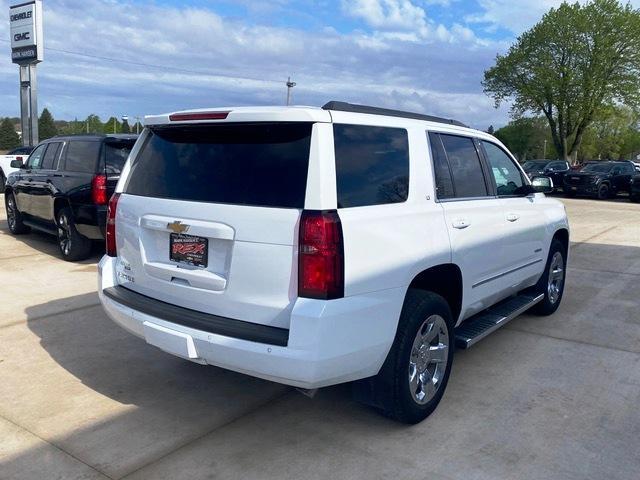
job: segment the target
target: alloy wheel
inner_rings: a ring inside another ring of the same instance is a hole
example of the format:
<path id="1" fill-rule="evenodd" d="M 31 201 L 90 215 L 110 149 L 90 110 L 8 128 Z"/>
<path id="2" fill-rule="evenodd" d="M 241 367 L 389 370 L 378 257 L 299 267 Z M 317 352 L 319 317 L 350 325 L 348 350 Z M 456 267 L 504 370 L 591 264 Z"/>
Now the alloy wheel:
<path id="1" fill-rule="evenodd" d="M 553 256 L 549 267 L 548 284 L 548 288 L 547 288 L 549 303 L 554 304 L 559 300 L 564 280 L 564 260 L 561 252 L 556 251 Z"/>
<path id="2" fill-rule="evenodd" d="M 418 330 L 411 349 L 409 364 L 408 380 L 413 400 L 420 405 L 428 403 L 435 395 L 442 383 L 446 370 L 450 345 L 448 328 L 444 319 L 438 315 L 432 315 L 426 319 Z"/>
<path id="3" fill-rule="evenodd" d="M 58 218 L 58 237 L 60 248 L 64 255 L 68 257 L 71 247 L 71 241 L 70 228 L 67 216 L 63 214 Z"/>
<path id="4" fill-rule="evenodd" d="M 13 195 L 9 195 L 6 202 L 7 218 L 7 222 L 9 226 L 10 230 L 14 231 L 16 224 L 16 210 L 15 201 Z"/>

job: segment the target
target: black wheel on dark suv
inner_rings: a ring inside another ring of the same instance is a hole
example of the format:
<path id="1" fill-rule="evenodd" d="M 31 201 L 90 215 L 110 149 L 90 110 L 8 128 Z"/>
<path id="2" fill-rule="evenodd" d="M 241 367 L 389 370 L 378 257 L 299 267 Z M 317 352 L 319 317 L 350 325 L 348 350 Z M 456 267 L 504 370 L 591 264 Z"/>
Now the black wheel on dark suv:
<path id="1" fill-rule="evenodd" d="M 83 236 L 77 231 L 70 208 L 64 208 L 59 211 L 56 219 L 58 236 L 58 245 L 63 258 L 68 261 L 76 261 L 88 258 L 91 252 L 92 243 L 91 240 Z"/>
<path id="2" fill-rule="evenodd" d="M 19 211 L 16 204 L 15 197 L 11 191 L 5 195 L 5 205 L 8 225 L 9 229 L 12 234 L 17 235 L 29 232 L 30 230 L 28 226 L 24 225 L 21 213 Z"/>
<path id="3" fill-rule="evenodd" d="M 597 198 L 601 200 L 604 200 L 610 198 L 611 194 L 610 186 L 606 183 L 602 183 L 598 188 L 597 194 Z"/>
<path id="4" fill-rule="evenodd" d="M 6 178 L 3 172 L 0 169 L 0 193 L 4 193 L 5 192 L 6 182 Z"/>

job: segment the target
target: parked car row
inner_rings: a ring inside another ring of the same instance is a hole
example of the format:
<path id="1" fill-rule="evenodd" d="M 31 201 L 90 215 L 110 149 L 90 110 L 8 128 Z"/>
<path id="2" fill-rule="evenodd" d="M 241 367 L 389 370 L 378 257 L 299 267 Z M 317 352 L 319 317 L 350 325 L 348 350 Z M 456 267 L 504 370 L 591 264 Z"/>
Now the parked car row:
<path id="1" fill-rule="evenodd" d="M 126 160 L 137 138 L 135 135 L 83 135 L 79 136 L 55 137 L 40 143 L 25 161 L 16 157 L 9 165 L 14 170 L 6 179 L 5 202 L 9 229 L 14 234 L 26 233 L 32 228 L 56 235 L 62 257 L 67 260 L 75 261 L 87 258 L 91 252 L 92 240 L 104 240 L 108 200 L 113 193 Z"/>
<path id="2" fill-rule="evenodd" d="M 607 199 L 615 197 L 620 193 L 628 193 L 632 202 L 640 202 L 640 168 L 630 161 L 597 161 L 587 162 L 578 169 L 571 168 L 567 161 L 549 160 L 531 160 L 523 163 L 523 169 L 531 179 L 542 175 L 551 177 L 553 181 L 555 190 L 563 191 L 567 197 L 584 196 L 600 199 Z"/>

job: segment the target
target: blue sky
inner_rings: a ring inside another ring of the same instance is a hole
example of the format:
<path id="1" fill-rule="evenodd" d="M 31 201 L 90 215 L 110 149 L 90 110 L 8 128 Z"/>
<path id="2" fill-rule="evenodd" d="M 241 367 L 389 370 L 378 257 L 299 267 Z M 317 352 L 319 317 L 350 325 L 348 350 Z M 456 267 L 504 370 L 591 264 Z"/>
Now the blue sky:
<path id="1" fill-rule="evenodd" d="M 371 104 L 453 117 L 480 128 L 503 125 L 508 119 L 508 108 L 494 109 L 492 101 L 483 94 L 480 83 L 484 70 L 492 65 L 496 54 L 504 52 L 517 35 L 535 23 L 545 11 L 560 2 L 553 0 L 526 1 L 508 0 L 177 0 L 45 0 L 45 60 L 39 67 L 40 107 L 48 107 L 56 118 L 73 119 L 96 113 L 104 118 L 113 115 L 141 115 L 198 107 L 283 104 L 286 92 L 284 83 L 289 75 L 297 82 L 293 96 L 295 104 L 320 105 L 331 99 Z M 10 63 L 8 18 L 0 26 L 0 96 L 0 116 L 18 116 L 18 69 Z M 114 59 L 104 60 L 66 53 L 59 50 Z M 0 10 L 8 15 L 9 1 L 0 0 Z"/>

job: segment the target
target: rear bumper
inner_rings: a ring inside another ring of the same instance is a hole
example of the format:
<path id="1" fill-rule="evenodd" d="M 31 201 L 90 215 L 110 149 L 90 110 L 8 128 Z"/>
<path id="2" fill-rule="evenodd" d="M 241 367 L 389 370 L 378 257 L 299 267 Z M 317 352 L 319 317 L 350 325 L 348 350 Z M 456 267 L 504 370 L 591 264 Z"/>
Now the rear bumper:
<path id="1" fill-rule="evenodd" d="M 249 340 L 233 336 L 233 329 L 227 331 L 227 335 L 216 333 L 170 321 L 172 317 L 159 309 L 157 314 L 151 315 L 127 305 L 110 294 L 116 285 L 114 274 L 117 259 L 104 256 L 99 265 L 99 297 L 106 312 L 113 321 L 131 333 L 168 352 L 198 363 L 213 365 L 273 381 L 303 388 L 316 388 L 350 381 L 375 375 L 383 364 L 395 336 L 397 324 L 405 292 L 403 288 L 388 289 L 369 294 L 328 301 L 297 298 L 293 307 L 286 346 Z M 232 322 L 249 323 L 238 320 L 228 320 Z M 272 327 L 256 325 L 258 329 Z"/>

